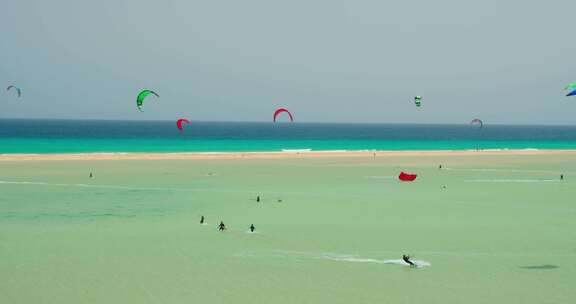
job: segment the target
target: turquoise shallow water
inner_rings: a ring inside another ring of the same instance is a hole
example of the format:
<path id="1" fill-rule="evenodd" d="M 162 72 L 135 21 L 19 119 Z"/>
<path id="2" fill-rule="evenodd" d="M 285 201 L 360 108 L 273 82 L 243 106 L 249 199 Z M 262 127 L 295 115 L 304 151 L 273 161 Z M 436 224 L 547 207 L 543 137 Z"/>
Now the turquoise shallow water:
<path id="1" fill-rule="evenodd" d="M 22 154 L 77 153 L 92 153 L 169 152 L 246 152 L 294 150 L 310 149 L 314 151 L 328 151 L 343 150 L 352 151 L 373 150 L 386 151 L 415 150 L 463 150 L 486 149 L 576 149 L 576 142 L 560 141 L 471 141 L 458 140 L 449 141 L 379 140 L 185 140 L 163 139 L 79 139 L 12 138 L 8 139 L 0 139 L 0 154 Z"/>
<path id="2" fill-rule="evenodd" d="M 486 125 L 482 128 L 469 125 L 351 124 L 249 123 L 211 122 L 194 122 L 182 131 L 177 130 L 174 121 L 85 121 L 63 120 L 0 120 L 0 154 L 91 153 L 152 152 L 261 152 L 309 149 L 315 151 L 344 150 L 354 151 L 371 150 L 453 150 L 498 149 L 576 149 L 576 126 L 514 126 Z"/>

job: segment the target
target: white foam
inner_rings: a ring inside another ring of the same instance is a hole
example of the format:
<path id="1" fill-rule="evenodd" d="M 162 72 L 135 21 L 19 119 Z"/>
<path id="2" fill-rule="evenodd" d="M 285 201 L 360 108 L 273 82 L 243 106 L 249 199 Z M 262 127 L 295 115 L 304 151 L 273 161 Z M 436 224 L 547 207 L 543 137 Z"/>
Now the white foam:
<path id="1" fill-rule="evenodd" d="M 465 182 L 489 183 L 542 183 L 553 182 L 557 182 L 560 180 L 548 179 L 474 179 L 472 180 L 465 180 Z"/>
<path id="2" fill-rule="evenodd" d="M 5 184 L 10 184 L 28 186 L 39 185 L 37 186 L 58 187 L 75 187 L 84 188 L 107 189 L 142 191 L 169 191 L 207 193 L 238 193 L 249 194 L 258 193 L 274 195 L 281 195 L 283 196 L 288 194 L 295 195 L 303 195 L 307 197 L 324 197 L 327 195 L 322 192 L 299 192 L 295 191 L 287 192 L 263 192 L 260 190 L 241 190 L 227 189 L 223 190 L 219 189 L 201 188 L 187 188 L 165 187 L 141 187 L 117 185 L 95 184 L 76 184 L 52 183 L 37 181 L 0 181 L 0 185 Z M 368 198 L 371 196 L 363 195 L 343 194 L 340 196 L 344 197 L 362 199 Z"/>
<path id="3" fill-rule="evenodd" d="M 311 149 L 305 148 L 307 149 L 281 149 L 282 152 L 299 153 L 304 152 L 310 152 L 313 150 Z"/>
<path id="4" fill-rule="evenodd" d="M 519 148 L 515 149 L 505 148 L 501 148 L 483 149 L 469 149 L 465 151 L 482 151 L 493 152 L 512 151 L 541 151 L 539 150 L 541 149 L 528 147 L 529 148 Z"/>
<path id="5" fill-rule="evenodd" d="M 263 257 L 284 258 L 307 259 L 320 259 L 338 262 L 359 263 L 366 263 L 383 264 L 405 266 L 411 266 L 401 259 L 379 259 L 363 257 L 357 255 L 353 255 L 329 253 L 315 253 L 294 251 L 276 250 L 272 251 L 262 252 L 241 252 L 234 255 L 238 257 L 249 257 L 254 258 Z M 431 266 L 430 262 L 418 260 L 411 260 L 418 268 Z"/>
<path id="6" fill-rule="evenodd" d="M 389 264 L 405 266 L 411 266 L 401 259 L 397 259 L 381 260 L 370 258 L 364 258 L 352 255 L 340 255 L 336 254 L 324 253 L 322 258 L 334 261 L 350 262 L 355 263 L 368 263 L 385 264 Z M 429 262 L 417 260 L 412 261 L 416 267 L 423 267 L 432 266 Z"/>
<path id="7" fill-rule="evenodd" d="M 233 190 L 219 190 L 209 189 L 187 188 L 161 187 L 139 187 L 116 185 L 81 184 L 81 183 L 76 184 L 54 183 L 43 182 L 29 181 L 0 181 L 0 184 L 28 185 L 36 185 L 56 187 L 70 187 L 91 188 L 106 189 L 129 190 L 152 191 L 171 191 L 194 192 L 205 192 L 228 193 L 252 193 L 255 191 Z"/>
<path id="8" fill-rule="evenodd" d="M 525 170 L 521 169 L 503 168 L 455 168 L 445 167 L 441 169 L 443 170 L 452 171 L 475 172 L 518 172 L 518 173 L 522 172 L 543 173 L 558 173 L 558 171 L 548 170 L 533 170 L 529 169 Z"/>
<path id="9" fill-rule="evenodd" d="M 317 152 L 328 153 L 341 153 L 350 152 L 350 150 L 341 149 L 339 150 L 323 150 Z"/>

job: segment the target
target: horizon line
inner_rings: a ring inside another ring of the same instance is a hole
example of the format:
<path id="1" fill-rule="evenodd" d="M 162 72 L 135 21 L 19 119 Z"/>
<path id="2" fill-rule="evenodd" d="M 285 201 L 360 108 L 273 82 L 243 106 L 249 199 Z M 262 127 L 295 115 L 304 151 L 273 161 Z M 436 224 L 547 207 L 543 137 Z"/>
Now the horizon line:
<path id="1" fill-rule="evenodd" d="M 453 123 L 433 123 L 411 122 L 325 122 L 303 121 L 301 122 L 298 121 L 294 122 L 275 122 L 279 124 L 306 124 L 329 125 L 339 124 L 340 125 L 425 125 L 448 126 L 456 126 L 469 125 L 471 122 Z M 16 120 L 27 121 L 35 120 L 40 121 L 85 121 L 120 122 L 153 122 L 157 123 L 162 122 L 173 122 L 177 120 L 159 119 L 116 119 L 94 118 L 0 118 L 0 121 Z M 485 123 L 485 125 L 496 126 L 531 126 L 554 127 L 576 127 L 576 125 L 566 124 L 537 124 L 515 123 Z M 272 121 L 240 121 L 198 120 L 194 120 L 191 122 L 204 123 L 231 123 L 264 124 L 276 124 Z"/>

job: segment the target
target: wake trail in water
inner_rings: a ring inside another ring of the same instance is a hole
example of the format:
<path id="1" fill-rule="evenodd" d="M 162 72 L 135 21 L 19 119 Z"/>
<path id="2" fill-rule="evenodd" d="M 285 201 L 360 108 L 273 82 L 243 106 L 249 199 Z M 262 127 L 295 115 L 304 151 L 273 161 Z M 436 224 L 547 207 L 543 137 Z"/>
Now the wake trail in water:
<path id="1" fill-rule="evenodd" d="M 465 182 L 484 183 L 551 183 L 560 182 L 559 180 L 549 179 L 474 179 L 470 180 L 465 180 Z"/>
<path id="2" fill-rule="evenodd" d="M 31 181 L 0 181 L 0 184 L 27 185 L 54 186 L 52 187 L 69 187 L 92 188 L 106 189 L 129 190 L 154 191 L 171 191 L 194 192 L 219 192 L 226 193 L 224 192 L 239 193 L 253 193 L 258 190 L 220 190 L 210 189 L 188 188 L 162 187 L 139 187 L 116 185 L 99 185 L 83 184 L 79 183 L 75 184 L 59 183 L 54 183 Z"/>
<path id="3" fill-rule="evenodd" d="M 559 173 L 559 170 L 545 170 L 523 169 L 501 168 L 456 168 L 446 167 L 441 170 L 451 171 L 474 172 L 507 172 L 514 173 L 512 172 L 521 173 L 549 173 L 554 174 Z M 567 173 L 571 173 L 569 172 L 564 172 Z"/>
<path id="4" fill-rule="evenodd" d="M 365 176 L 365 178 L 370 179 L 392 179 L 396 177 L 394 176 Z"/>
<path id="5" fill-rule="evenodd" d="M 237 257 L 250 258 L 268 257 L 290 259 L 316 259 L 327 260 L 336 262 L 359 263 L 368 263 L 388 265 L 411 266 L 401 259 L 380 259 L 363 257 L 358 255 L 354 255 L 330 253 L 315 253 L 305 252 L 289 251 L 275 250 L 277 251 L 259 252 L 244 252 L 236 254 Z M 430 262 L 419 260 L 411 260 L 418 268 L 431 266 Z"/>
<path id="6" fill-rule="evenodd" d="M 226 190 L 202 188 L 188 188 L 166 187 L 140 187 L 119 185 L 93 184 L 71 183 L 53 183 L 38 181 L 6 181 L 0 180 L 0 184 L 11 185 L 37 186 L 58 187 L 73 187 L 84 188 L 105 189 L 134 191 L 164 191 L 187 192 L 225 193 L 235 193 L 252 194 L 257 193 L 280 196 L 285 195 L 301 195 L 309 197 L 315 197 L 322 198 L 326 196 L 324 193 L 318 192 L 302 192 L 264 191 L 255 189 L 251 190 L 238 190 L 230 189 Z M 348 194 L 344 194 L 339 197 L 355 198 L 358 199 L 367 199 L 371 196 L 367 196 Z"/>

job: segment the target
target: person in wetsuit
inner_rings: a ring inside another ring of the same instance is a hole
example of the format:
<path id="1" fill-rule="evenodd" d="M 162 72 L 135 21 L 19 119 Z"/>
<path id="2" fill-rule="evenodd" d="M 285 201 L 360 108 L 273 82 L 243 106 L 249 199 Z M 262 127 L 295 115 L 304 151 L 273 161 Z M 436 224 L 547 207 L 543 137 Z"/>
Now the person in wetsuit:
<path id="1" fill-rule="evenodd" d="M 226 230 L 226 226 L 225 225 L 223 222 L 222 220 L 218 227 L 219 232 L 220 231 L 222 231 Z"/>
<path id="2" fill-rule="evenodd" d="M 564 180 L 564 176 L 562 173 L 560 176 L 560 180 Z"/>
<path id="3" fill-rule="evenodd" d="M 205 219 L 203 215 L 202 215 L 200 220 L 200 224 L 204 224 Z"/>
<path id="4" fill-rule="evenodd" d="M 260 202 L 260 196 L 257 196 L 256 201 L 256 202 Z"/>
<path id="5" fill-rule="evenodd" d="M 417 266 L 411 261 L 410 260 L 410 256 L 406 255 L 403 255 L 402 260 L 411 266 Z"/>
<path id="6" fill-rule="evenodd" d="M 90 171 L 89 178 L 93 178 L 93 173 L 91 172 Z"/>
<path id="7" fill-rule="evenodd" d="M 254 232 L 255 228 L 255 227 L 252 223 L 250 227 L 249 226 L 250 232 Z"/>

